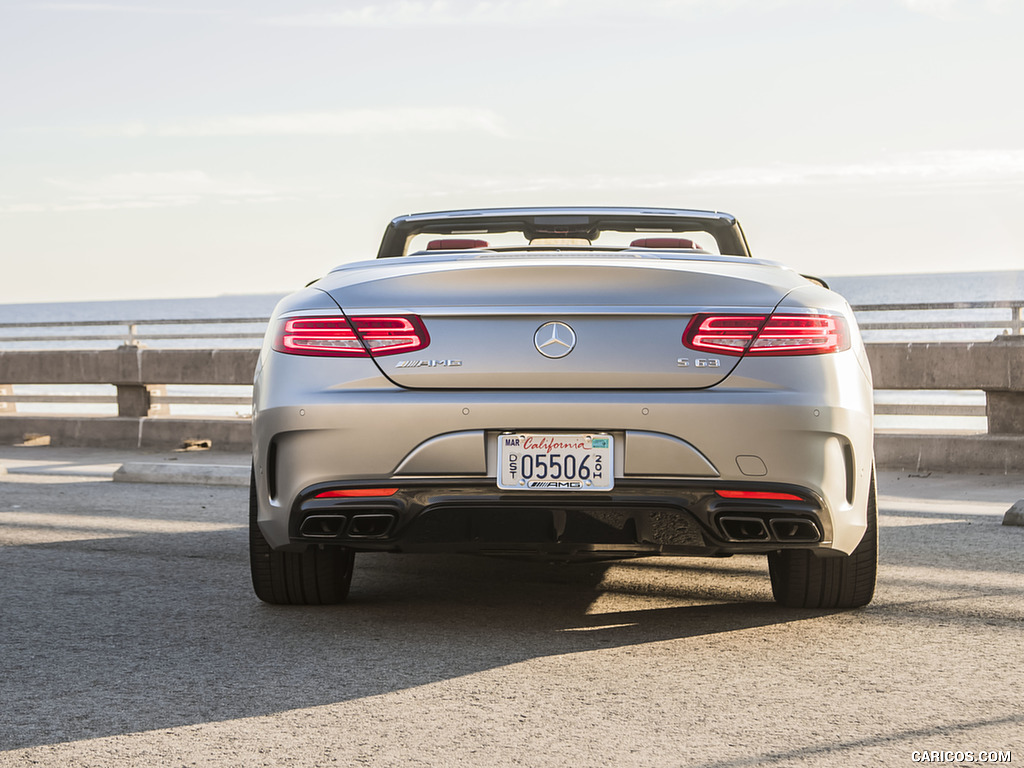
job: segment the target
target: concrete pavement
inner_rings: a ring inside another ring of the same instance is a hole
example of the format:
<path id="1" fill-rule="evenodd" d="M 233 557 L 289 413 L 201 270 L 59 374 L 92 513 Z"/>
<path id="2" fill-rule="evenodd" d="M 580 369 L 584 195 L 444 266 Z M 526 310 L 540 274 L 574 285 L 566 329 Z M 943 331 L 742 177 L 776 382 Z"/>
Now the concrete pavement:
<path id="1" fill-rule="evenodd" d="M 1024 530 L 1000 525 L 1001 512 L 1024 494 L 1024 477 L 884 473 L 881 477 L 881 568 L 875 601 L 858 611 L 797 611 L 772 604 L 764 557 L 666 558 L 568 566 L 470 557 L 359 555 L 349 603 L 329 608 L 275 607 L 258 603 L 248 583 L 245 489 L 194 484 L 153 485 L 109 482 L 118 465 L 144 463 L 190 468 L 214 462 L 248 472 L 248 457 L 210 453 L 184 455 L 80 452 L 45 448 L 0 452 L 9 474 L 0 481 L 0 659 L 0 766 L 296 765 L 467 766 L 751 768 L 756 765 L 814 768 L 915 765 L 923 751 L 1021 756 L 1024 746 L 1024 668 L 1020 664 Z"/>

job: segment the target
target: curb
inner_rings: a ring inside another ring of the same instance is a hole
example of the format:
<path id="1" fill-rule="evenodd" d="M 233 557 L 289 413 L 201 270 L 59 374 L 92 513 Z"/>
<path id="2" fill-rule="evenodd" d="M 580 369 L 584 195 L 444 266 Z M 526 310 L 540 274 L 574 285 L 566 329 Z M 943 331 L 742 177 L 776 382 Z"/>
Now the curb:
<path id="1" fill-rule="evenodd" d="M 1002 523 L 1003 525 L 1024 526 L 1024 499 L 1018 501 L 1006 511 Z"/>
<path id="2" fill-rule="evenodd" d="M 175 465 L 160 463 L 127 462 L 114 472 L 112 478 L 114 482 L 172 484 L 214 485 L 225 486 L 248 486 L 250 477 L 250 467 L 231 465 L 190 464 Z"/>

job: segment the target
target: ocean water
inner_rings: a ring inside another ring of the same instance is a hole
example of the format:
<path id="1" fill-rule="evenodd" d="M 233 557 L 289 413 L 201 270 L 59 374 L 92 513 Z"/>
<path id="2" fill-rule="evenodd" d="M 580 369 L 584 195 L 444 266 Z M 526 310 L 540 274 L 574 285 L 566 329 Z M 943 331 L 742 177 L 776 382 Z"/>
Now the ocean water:
<path id="1" fill-rule="evenodd" d="M 75 322 L 103 320 L 140 321 L 148 320 L 269 317 L 275 305 L 286 294 L 254 294 L 172 299 L 146 299 L 47 303 L 0 304 L 0 324 L 24 322 L 48 322 L 52 321 Z"/>
<path id="2" fill-rule="evenodd" d="M 825 277 L 831 288 L 841 294 L 853 305 L 936 302 L 1024 300 L 1024 270 L 936 273 Z"/>
<path id="3" fill-rule="evenodd" d="M 205 320 L 221 318 L 267 318 L 283 294 L 257 294 L 173 299 L 46 303 L 0 304 L 0 349 L 53 348 L 111 348 L 123 341 L 124 323 L 166 320 Z M 1024 270 L 1009 271 L 824 277 L 831 287 L 855 306 L 871 304 L 1024 300 Z M 265 325 L 258 322 L 247 325 L 167 325 L 161 330 L 184 335 L 200 332 L 249 333 L 250 339 L 203 341 L 178 340 L 145 342 L 152 347 L 236 346 L 257 347 Z M 40 322 L 80 322 L 84 321 L 119 321 L 121 325 L 100 326 L 87 332 L 116 337 L 110 340 L 68 343 L 57 328 L 52 341 L 18 342 L 11 337 L 47 335 L 43 329 L 12 328 L 9 324 Z M 879 429 L 925 428 L 985 431 L 986 425 L 984 417 L 916 417 L 883 415 L 875 418 Z M 996 330 L 943 331 L 865 331 L 865 339 L 870 342 L 920 340 L 943 341 L 967 340 L 990 341 Z M 878 402 L 984 405 L 984 395 L 979 392 L 878 392 Z M 17 386 L 15 394 L 114 394 L 113 386 Z M 171 408 L 175 415 L 201 416 L 206 415 L 245 417 L 251 412 L 246 406 L 176 405 Z M 247 387 L 170 387 L 168 395 L 246 396 L 252 389 Z M 50 413 L 68 410 L 68 406 L 40 403 L 18 405 L 19 413 Z M 997 326 L 1008 314 L 1007 310 L 976 310 L 969 319 L 990 320 Z M 102 404 L 75 404 L 75 412 L 109 415 L 115 412 L 114 406 Z M 936 320 L 966 319 L 968 313 L 961 311 L 928 314 Z M 897 321 L 922 319 L 919 314 L 884 313 Z M 879 313 L 858 314 L 861 323 L 878 317 Z"/>

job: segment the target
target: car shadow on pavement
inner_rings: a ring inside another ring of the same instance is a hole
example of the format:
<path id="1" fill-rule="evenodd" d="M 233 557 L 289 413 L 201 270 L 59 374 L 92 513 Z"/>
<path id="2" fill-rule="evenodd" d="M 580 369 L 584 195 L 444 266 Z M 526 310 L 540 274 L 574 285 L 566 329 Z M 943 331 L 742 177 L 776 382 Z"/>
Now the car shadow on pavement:
<path id="1" fill-rule="evenodd" d="M 244 528 L 212 531 L 72 538 L 2 547 L 4 582 L 0 587 L 4 673 L 0 691 L 7 714 L 0 725 L 0 749 L 5 750 L 277 713 L 393 692 L 544 657 L 631 646 L 808 620 L 826 612 L 792 611 L 773 604 L 765 587 L 749 585 L 767 578 L 757 567 L 729 568 L 710 574 L 676 560 L 661 567 L 649 560 L 625 565 L 560 565 L 459 556 L 357 556 L 357 577 L 348 604 L 328 607 L 281 607 L 262 604 L 253 596 L 248 578 Z"/>
<path id="2" fill-rule="evenodd" d="M 782 626 L 821 621 L 825 630 L 870 622 L 873 629 L 919 623 L 924 627 L 962 617 L 973 626 L 998 620 L 999 628 L 1019 626 L 1019 589 L 1011 563 L 1019 563 L 1020 537 L 986 519 L 954 521 L 922 514 L 890 515 L 882 530 L 881 598 L 863 611 L 836 617 L 832 612 L 784 609 L 772 602 L 764 557 L 682 559 L 668 558 L 568 565 L 463 556 L 359 554 L 349 603 L 330 607 L 278 607 L 258 602 L 249 584 L 243 491 L 47 481 L 31 489 L 5 483 L 0 531 L 0 647 L 5 669 L 0 678 L 0 751 L 288 712 L 396 692 L 542 659 L 605 651 L 616 666 L 633 647 L 694 638 L 700 646 L 725 633 L 761 628 L 750 637 L 760 643 Z M 990 595 L 980 614 L 977 594 Z M 968 570 L 977 582 L 960 585 Z M 693 666 L 695 678 L 707 672 Z"/>

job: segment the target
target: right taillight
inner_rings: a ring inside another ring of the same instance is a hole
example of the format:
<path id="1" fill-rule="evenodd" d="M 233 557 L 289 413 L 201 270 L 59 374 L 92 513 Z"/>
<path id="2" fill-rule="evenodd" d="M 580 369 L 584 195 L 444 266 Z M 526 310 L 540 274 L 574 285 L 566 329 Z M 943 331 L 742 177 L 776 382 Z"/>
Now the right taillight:
<path id="1" fill-rule="evenodd" d="M 780 356 L 824 354 L 842 351 L 850 347 L 849 335 L 845 319 L 839 315 L 827 314 L 781 314 L 763 315 L 703 313 L 693 316 L 682 338 L 684 346 L 699 351 L 735 356 Z"/>
<path id="2" fill-rule="evenodd" d="M 359 357 L 391 355 L 414 351 L 429 346 L 429 336 L 419 316 L 304 316 L 283 318 L 279 323 L 273 346 L 276 351 L 297 355 Z"/>

